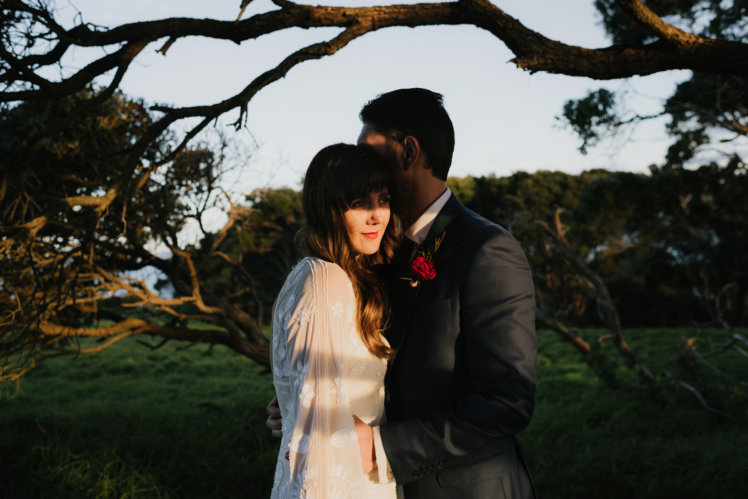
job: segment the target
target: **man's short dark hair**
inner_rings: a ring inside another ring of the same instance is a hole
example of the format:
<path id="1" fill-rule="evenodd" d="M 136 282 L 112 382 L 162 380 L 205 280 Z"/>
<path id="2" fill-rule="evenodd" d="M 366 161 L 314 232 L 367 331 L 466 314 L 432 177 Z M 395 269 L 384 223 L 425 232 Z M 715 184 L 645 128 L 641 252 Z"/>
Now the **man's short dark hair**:
<path id="1" fill-rule="evenodd" d="M 377 132 L 399 142 L 407 136 L 412 136 L 416 138 L 427 158 L 434 176 L 442 180 L 446 180 L 451 163 L 454 147 L 454 127 L 443 105 L 443 98 L 441 94 L 420 88 L 396 90 L 381 94 L 363 106 L 359 116 L 363 123 L 372 125 Z"/>

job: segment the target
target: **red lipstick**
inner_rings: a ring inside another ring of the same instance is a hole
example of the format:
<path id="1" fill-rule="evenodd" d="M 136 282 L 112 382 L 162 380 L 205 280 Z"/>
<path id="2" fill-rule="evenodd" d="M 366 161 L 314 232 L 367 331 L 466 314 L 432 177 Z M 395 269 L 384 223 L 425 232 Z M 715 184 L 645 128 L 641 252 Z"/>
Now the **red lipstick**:
<path id="1" fill-rule="evenodd" d="M 362 233 L 365 237 L 366 237 L 370 239 L 375 239 L 378 235 L 378 231 L 374 231 L 376 232 Z"/>

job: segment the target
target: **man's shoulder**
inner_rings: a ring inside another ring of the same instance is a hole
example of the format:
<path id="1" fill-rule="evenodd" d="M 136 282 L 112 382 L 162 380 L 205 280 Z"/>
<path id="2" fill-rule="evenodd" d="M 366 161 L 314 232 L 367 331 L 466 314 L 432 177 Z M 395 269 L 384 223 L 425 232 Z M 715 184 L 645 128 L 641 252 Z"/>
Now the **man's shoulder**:
<path id="1" fill-rule="evenodd" d="M 462 236 L 474 240 L 476 239 L 481 240 L 496 237 L 505 237 L 514 238 L 507 229 L 500 225 L 467 208 L 458 201 L 458 205 L 455 209 L 456 213 L 455 224 Z"/>
<path id="2" fill-rule="evenodd" d="M 511 258 L 526 264 L 525 252 L 518 240 L 505 227 L 482 216 L 466 207 L 457 201 L 457 205 L 452 207 L 453 219 L 446 231 L 451 233 L 452 241 L 458 241 L 461 247 L 468 248 L 464 256 L 470 258 L 483 258 L 479 255 L 489 255 L 493 259 L 498 253 L 505 256 L 515 255 Z"/>

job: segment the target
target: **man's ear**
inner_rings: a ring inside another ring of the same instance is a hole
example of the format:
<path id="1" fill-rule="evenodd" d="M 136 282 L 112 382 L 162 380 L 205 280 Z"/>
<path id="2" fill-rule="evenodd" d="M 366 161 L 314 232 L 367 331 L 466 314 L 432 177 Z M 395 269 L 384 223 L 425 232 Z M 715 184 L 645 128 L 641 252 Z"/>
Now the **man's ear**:
<path id="1" fill-rule="evenodd" d="M 401 157 L 404 170 L 408 170 L 412 165 L 420 153 L 420 145 L 415 137 L 411 136 L 406 136 L 402 143 L 403 145 L 402 155 Z"/>

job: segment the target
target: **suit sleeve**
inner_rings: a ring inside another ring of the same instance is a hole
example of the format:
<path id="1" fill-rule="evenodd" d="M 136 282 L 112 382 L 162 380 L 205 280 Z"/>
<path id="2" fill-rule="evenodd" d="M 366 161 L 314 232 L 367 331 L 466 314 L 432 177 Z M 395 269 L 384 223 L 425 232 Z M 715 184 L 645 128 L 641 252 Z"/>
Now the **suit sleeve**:
<path id="1" fill-rule="evenodd" d="M 467 455 L 489 455 L 495 441 L 515 434 L 527 426 L 533 411 L 536 373 L 537 344 L 535 334 L 535 298 L 530 269 L 523 251 L 515 238 L 492 225 L 482 234 L 459 291 L 459 319 L 460 335 L 464 341 L 464 354 L 468 372 L 467 386 L 458 400 L 448 410 L 432 411 L 419 418 L 385 424 L 379 429 L 391 469 L 399 483 L 407 483 L 430 471 L 458 462 Z"/>

